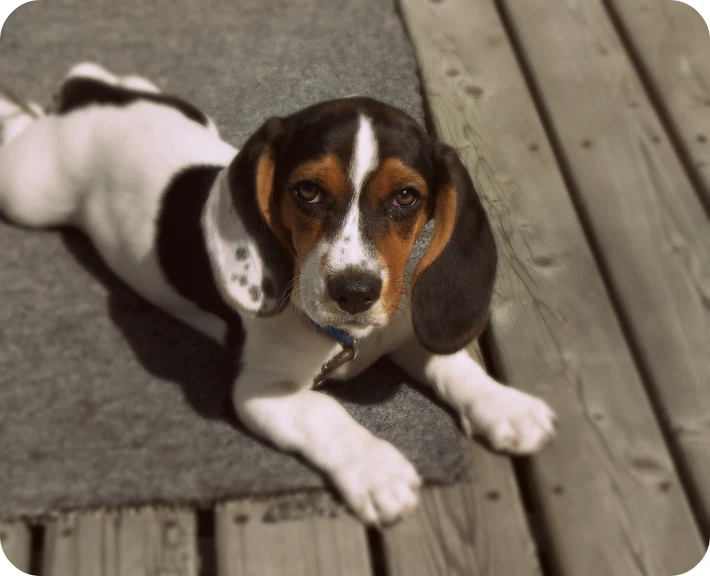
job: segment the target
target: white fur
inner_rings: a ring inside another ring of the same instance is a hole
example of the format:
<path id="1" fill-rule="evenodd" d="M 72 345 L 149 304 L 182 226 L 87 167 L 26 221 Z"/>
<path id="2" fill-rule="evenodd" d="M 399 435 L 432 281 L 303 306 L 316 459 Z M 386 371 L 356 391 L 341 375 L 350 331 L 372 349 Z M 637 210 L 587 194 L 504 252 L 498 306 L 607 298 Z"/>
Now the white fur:
<path id="1" fill-rule="evenodd" d="M 268 277 L 257 247 L 250 239 L 243 224 L 235 214 L 227 185 L 226 170 L 218 176 L 212 192 L 208 198 L 203 217 L 203 227 L 214 274 L 218 277 L 218 285 L 222 287 L 222 295 L 232 307 L 248 313 L 256 313 L 265 303 L 271 308 L 275 307 L 276 301 L 270 300 L 260 291 L 253 296 L 249 292 L 255 286 L 260 286 L 263 280 Z M 240 249 L 244 249 L 248 256 L 244 259 L 235 259 L 235 252 Z"/>
<path id="2" fill-rule="evenodd" d="M 110 268 L 149 301 L 220 342 L 226 329 L 223 320 L 205 313 L 179 295 L 165 279 L 155 256 L 156 220 L 163 190 L 175 173 L 192 164 L 228 164 L 237 151 L 216 136 L 216 129 L 202 127 L 171 108 L 147 102 L 138 102 L 125 107 L 92 107 L 60 117 L 24 118 L 24 125 L 0 149 L 0 209 L 13 221 L 28 226 L 74 225 L 87 233 Z M 240 309 L 246 335 L 242 359 L 243 367 L 232 394 L 238 415 L 249 428 L 281 448 L 300 454 L 330 477 L 352 509 L 367 523 L 380 524 L 396 520 L 415 507 L 420 480 L 410 463 L 392 446 L 380 440 L 354 421 L 335 400 L 310 389 L 319 368 L 339 350 L 339 344 L 317 331 L 290 304 L 275 318 L 257 318 L 236 304 L 245 302 L 244 288 L 235 278 L 246 275 L 251 285 L 259 282 L 263 273 L 260 256 L 239 222 L 226 189 L 223 172 L 213 186 L 202 222 L 215 271 L 222 276 L 225 301 Z M 523 454 L 538 449 L 552 434 L 553 415 L 543 402 L 494 382 L 464 351 L 447 357 L 428 354 L 416 341 L 405 304 L 386 327 L 361 340 L 359 357 L 332 373 L 335 378 L 350 378 L 386 353 L 419 381 L 430 385 L 457 410 L 465 429 L 486 437 L 497 448 Z M 368 120 L 361 120 L 352 172 L 357 191 L 375 162 L 378 147 Z M 123 83 L 150 90 L 151 83 L 132 77 L 122 80 L 96 65 L 83 64 L 71 72 Z M 241 244 L 248 250 L 249 258 L 239 262 L 232 257 Z M 317 252 L 305 267 L 305 274 L 314 272 L 321 253 Z M 355 215 L 345 226 L 356 241 Z"/>
<path id="3" fill-rule="evenodd" d="M 370 121 L 366 116 L 360 116 L 359 125 L 349 171 L 349 175 L 353 189 L 353 194 L 343 226 L 333 245 L 328 251 L 328 264 L 331 270 L 336 273 L 350 266 L 373 270 L 378 269 L 377 260 L 372 251 L 365 245 L 360 226 L 360 201 L 364 182 L 367 176 L 373 172 L 377 166 L 378 146 Z"/>
<path id="4" fill-rule="evenodd" d="M 463 428 L 467 433 L 483 437 L 496 449 L 516 454 L 527 454 L 537 451 L 554 435 L 556 416 L 543 401 L 509 387 L 503 386 L 491 378 L 471 357 L 466 350 L 448 356 L 437 356 L 426 351 L 417 340 L 413 339 L 392 354 L 391 358 L 415 379 L 430 384 L 441 398 L 457 410 Z"/>

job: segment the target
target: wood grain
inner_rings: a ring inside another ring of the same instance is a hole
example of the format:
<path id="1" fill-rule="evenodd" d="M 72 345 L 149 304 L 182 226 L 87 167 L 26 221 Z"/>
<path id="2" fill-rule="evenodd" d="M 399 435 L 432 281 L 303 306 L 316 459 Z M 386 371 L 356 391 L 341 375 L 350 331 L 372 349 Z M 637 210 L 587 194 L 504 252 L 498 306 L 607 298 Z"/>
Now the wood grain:
<path id="1" fill-rule="evenodd" d="M 488 341 L 497 375 L 516 387 L 545 398 L 558 413 L 561 423 L 557 439 L 545 450 L 528 461 L 531 488 L 554 572 L 576 576 L 678 574 L 693 568 L 704 551 L 693 516 L 620 325 L 518 65 L 492 0 L 402 0 L 401 8 L 414 45 L 438 137 L 456 147 L 473 176 L 495 229 L 501 261 Z M 516 2 L 517 6 L 544 3 Z"/>
<path id="2" fill-rule="evenodd" d="M 543 0 L 533 3 L 507 2 L 508 9 L 576 187 L 580 203 L 594 237 L 615 294 L 668 429 L 706 532 L 710 534 L 710 317 L 710 223 L 617 36 L 600 0 Z"/>
<path id="3" fill-rule="evenodd" d="M 219 506 L 216 511 L 216 531 L 218 576 L 330 576 L 368 576 L 372 574 L 365 528 L 324 492 L 313 492 L 254 501 L 238 501 Z"/>
<path id="4" fill-rule="evenodd" d="M 31 544 L 30 529 L 23 523 L 17 521 L 12 523 L 0 523 L 0 544 L 5 555 L 14 566 L 24 572 L 29 573 L 30 568 Z"/>
<path id="5" fill-rule="evenodd" d="M 42 576 L 197 576 L 198 570 L 196 524 L 193 512 L 164 509 L 146 508 L 119 512 L 67 515 L 47 525 Z"/>
<path id="6" fill-rule="evenodd" d="M 708 25 L 696 11 L 685 3 L 666 0 L 607 0 L 607 5 L 620 22 L 622 30 L 648 79 L 662 111 L 670 121 L 671 128 L 688 160 L 689 168 L 699 186 L 707 208 L 710 210 L 710 37 Z"/>

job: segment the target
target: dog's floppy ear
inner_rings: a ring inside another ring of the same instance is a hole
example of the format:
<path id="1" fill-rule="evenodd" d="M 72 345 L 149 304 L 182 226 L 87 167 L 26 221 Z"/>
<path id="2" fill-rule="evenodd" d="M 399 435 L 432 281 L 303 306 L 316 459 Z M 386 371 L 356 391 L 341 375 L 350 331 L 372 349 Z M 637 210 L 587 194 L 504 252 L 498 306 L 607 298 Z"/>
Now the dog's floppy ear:
<path id="1" fill-rule="evenodd" d="M 422 345 L 430 351 L 439 354 L 449 354 L 460 350 L 480 334 L 487 320 L 495 277 L 497 260 L 495 241 L 486 215 L 468 172 L 454 149 L 447 145 L 439 143 L 435 145 L 437 180 L 434 210 L 435 227 L 430 243 L 414 271 L 411 300 L 414 331 Z"/>
<path id="2" fill-rule="evenodd" d="M 259 316 L 271 316 L 277 313 L 288 296 L 286 292 L 294 275 L 294 260 L 288 239 L 278 214 L 273 192 L 277 140 L 287 120 L 277 117 L 268 119 L 248 140 L 222 175 L 217 194 L 212 195 L 206 206 L 203 219 L 207 249 L 218 286 L 223 297 L 240 311 Z"/>

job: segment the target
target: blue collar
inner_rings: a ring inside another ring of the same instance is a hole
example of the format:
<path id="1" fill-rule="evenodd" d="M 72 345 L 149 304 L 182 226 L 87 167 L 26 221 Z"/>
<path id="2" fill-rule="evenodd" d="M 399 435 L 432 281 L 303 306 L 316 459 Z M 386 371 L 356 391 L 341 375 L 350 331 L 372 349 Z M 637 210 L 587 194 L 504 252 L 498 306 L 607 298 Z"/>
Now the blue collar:
<path id="1" fill-rule="evenodd" d="M 307 317 L 312 326 L 321 333 L 335 340 L 344 346 L 350 347 L 354 347 L 357 341 L 353 336 L 345 331 L 332 326 L 322 326 L 318 324 L 309 317 Z"/>

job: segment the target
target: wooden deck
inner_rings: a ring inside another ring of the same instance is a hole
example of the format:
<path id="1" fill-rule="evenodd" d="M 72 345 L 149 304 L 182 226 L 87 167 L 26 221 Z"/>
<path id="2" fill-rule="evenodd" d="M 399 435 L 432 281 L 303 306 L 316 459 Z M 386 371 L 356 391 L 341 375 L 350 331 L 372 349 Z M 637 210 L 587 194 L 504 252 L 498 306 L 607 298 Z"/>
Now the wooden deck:
<path id="1" fill-rule="evenodd" d="M 473 484 L 425 488 L 419 510 L 409 519 L 384 531 L 366 530 L 326 493 L 292 495 L 254 502 L 232 502 L 211 510 L 147 509 L 65 516 L 42 526 L 0 525 L 2 548 L 20 569 L 44 576 L 278 576 L 284 575 L 411 576 L 467 575 L 484 576 L 671 576 L 691 570 L 703 555 L 710 535 L 710 36 L 702 19 L 684 3 L 662 0 L 401 0 L 399 10 L 416 51 L 433 132 L 460 151 L 477 184 L 497 234 L 500 269 L 490 327 L 481 343 L 489 370 L 501 380 L 547 399 L 562 421 L 557 440 L 537 457 L 515 461 L 492 454 L 472 442 Z M 282 501 L 303 498 L 302 513 L 283 521 L 272 521 Z"/>

